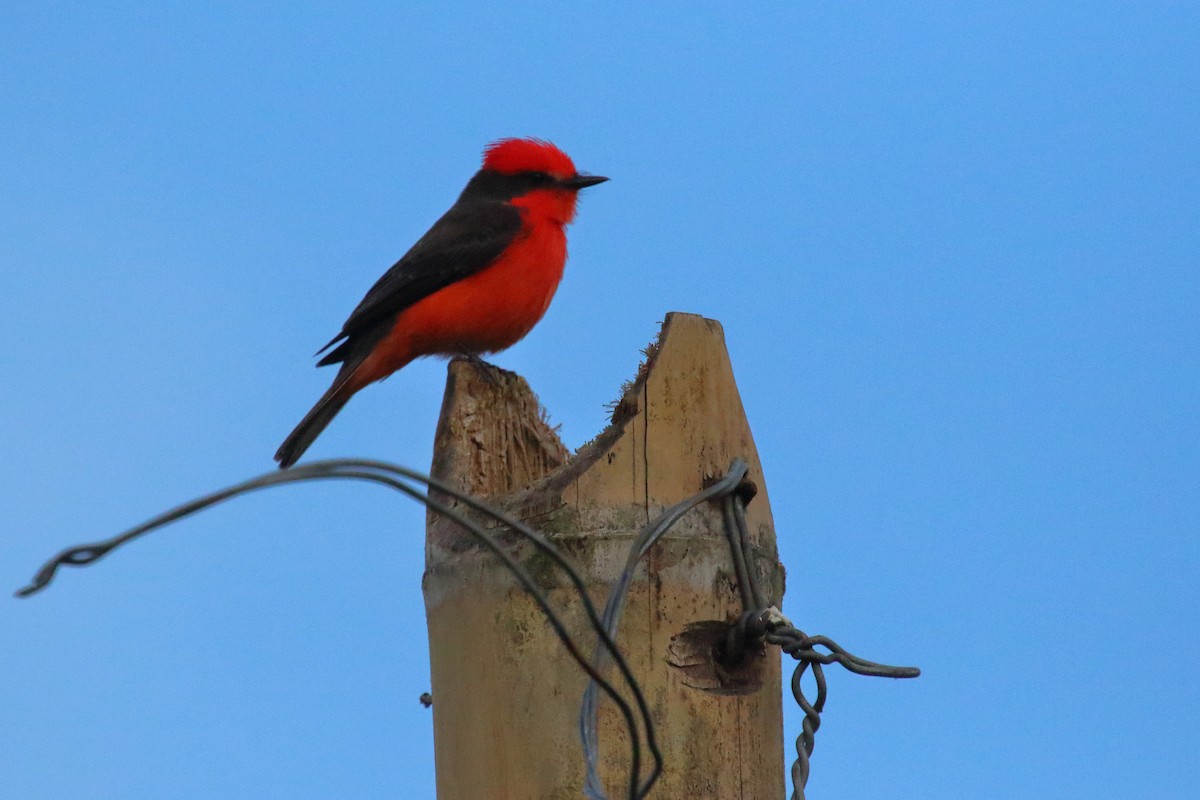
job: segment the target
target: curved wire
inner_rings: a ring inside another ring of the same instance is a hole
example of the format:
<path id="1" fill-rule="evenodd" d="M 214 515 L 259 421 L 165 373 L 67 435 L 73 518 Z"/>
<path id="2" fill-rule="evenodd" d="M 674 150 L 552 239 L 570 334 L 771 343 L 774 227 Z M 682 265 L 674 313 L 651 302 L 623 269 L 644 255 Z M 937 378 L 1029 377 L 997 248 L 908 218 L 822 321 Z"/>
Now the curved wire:
<path id="1" fill-rule="evenodd" d="M 398 465 L 367 459 L 329 459 L 300 465 L 285 471 L 274 471 L 192 500 L 112 538 L 66 549 L 45 564 L 28 585 L 15 593 L 24 598 L 44 589 L 53 580 L 59 567 L 90 565 L 117 548 L 145 534 L 244 493 L 287 483 L 325 479 L 353 479 L 370 481 L 396 489 L 456 523 L 503 562 L 525 591 L 532 596 L 566 650 L 590 679 L 580 704 L 579 727 L 587 771 L 584 792 L 592 800 L 607 800 L 597 772 L 599 746 L 597 718 L 599 690 L 615 702 L 629 731 L 631 763 L 627 797 L 631 800 L 644 799 L 661 774 L 663 763 L 646 698 L 614 640 L 637 566 L 655 544 L 683 515 L 704 502 L 721 498 L 721 511 L 744 611 L 729 632 L 720 658 L 733 662 L 743 658 L 749 643 L 760 640 L 777 646 L 799 661 L 791 680 L 792 694 L 804 713 L 801 735 L 796 740 L 797 758 L 792 767 L 793 799 L 802 800 L 809 773 L 809 760 L 828 693 L 822 665 L 837 663 L 860 675 L 911 679 L 921 673 L 916 667 L 891 667 L 854 656 L 826 636 L 807 636 L 768 604 L 754 568 L 754 553 L 745 517 L 746 498 L 738 493 L 748 469 L 744 461 L 735 458 L 726 475 L 702 491 L 668 509 L 641 531 L 631 546 L 624 570 L 613 583 L 602 614 L 598 614 L 581 577 L 561 552 L 546 537 L 519 520 L 437 479 Z M 476 521 L 409 485 L 405 480 L 424 484 L 453 498 L 469 508 L 513 530 L 560 566 L 571 584 L 597 637 L 591 659 L 585 658 L 543 592 L 526 570 Z M 641 778 L 641 734 L 631 706 L 602 674 L 610 662 L 615 664 L 637 707 L 653 763 L 645 778 Z M 810 703 L 801 690 L 802 675 L 811 667 L 817 686 L 817 699 Z M 821 653 L 813 648 L 822 647 L 831 652 Z"/>
<path id="2" fill-rule="evenodd" d="M 361 459 L 333 459 L 302 464 L 285 471 L 273 471 L 201 497 L 156 516 L 146 522 L 107 540 L 68 548 L 47 562 L 36 574 L 32 582 L 15 593 L 19 597 L 27 597 L 47 587 L 60 566 L 82 566 L 93 563 L 115 549 L 147 533 L 239 495 L 275 485 L 321 479 L 359 479 L 386 485 L 407 495 L 454 521 L 503 562 L 521 585 L 533 597 L 569 653 L 590 678 L 589 685 L 598 685 L 620 709 L 630 735 L 631 763 L 628 797 L 633 800 L 644 797 L 661 772 L 662 760 L 654 735 L 653 723 L 646 700 L 624 657 L 602 624 L 581 577 L 553 543 L 523 523 L 477 499 L 422 473 L 385 462 Z M 636 701 L 654 764 L 645 781 L 641 780 L 641 736 L 631 707 L 588 657 L 584 656 L 532 577 L 481 526 L 445 504 L 380 471 L 425 484 L 512 528 L 561 566 L 579 596 L 606 656 L 612 659 Z"/>

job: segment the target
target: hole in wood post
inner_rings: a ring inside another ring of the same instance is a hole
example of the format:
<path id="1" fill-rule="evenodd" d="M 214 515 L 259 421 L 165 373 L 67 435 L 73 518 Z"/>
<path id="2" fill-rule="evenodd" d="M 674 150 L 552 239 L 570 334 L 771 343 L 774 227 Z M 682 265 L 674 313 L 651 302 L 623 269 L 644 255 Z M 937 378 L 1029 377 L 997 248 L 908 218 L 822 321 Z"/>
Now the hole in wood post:
<path id="1" fill-rule="evenodd" d="M 722 621 L 710 620 L 690 624 L 672 638 L 668 650 L 668 663 L 682 674 L 681 681 L 689 687 L 721 695 L 747 695 L 755 692 L 762 686 L 766 661 L 765 651 L 761 644 L 748 648 L 741 660 L 733 664 L 720 658 L 733 625 Z"/>

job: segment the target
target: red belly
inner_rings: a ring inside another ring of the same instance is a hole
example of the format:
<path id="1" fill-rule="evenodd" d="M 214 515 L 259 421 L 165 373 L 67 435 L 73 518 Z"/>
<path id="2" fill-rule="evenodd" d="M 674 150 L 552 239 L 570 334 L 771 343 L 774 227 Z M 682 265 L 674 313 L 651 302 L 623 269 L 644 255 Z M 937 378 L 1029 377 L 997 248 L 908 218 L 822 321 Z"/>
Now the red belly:
<path id="1" fill-rule="evenodd" d="M 383 378 L 420 356 L 488 353 L 503 350 L 523 338 L 544 315 L 561 279 L 567 254 L 565 234 L 562 225 L 543 222 L 515 240 L 492 265 L 421 300 L 400 314 L 389 334 L 362 363 L 357 381 L 364 384 Z"/>

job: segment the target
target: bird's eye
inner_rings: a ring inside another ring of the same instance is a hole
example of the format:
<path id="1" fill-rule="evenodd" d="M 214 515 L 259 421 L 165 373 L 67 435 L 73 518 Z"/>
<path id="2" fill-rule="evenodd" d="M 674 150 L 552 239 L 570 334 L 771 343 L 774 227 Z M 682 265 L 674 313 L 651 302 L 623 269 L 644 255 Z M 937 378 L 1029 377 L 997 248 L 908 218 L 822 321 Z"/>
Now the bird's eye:
<path id="1" fill-rule="evenodd" d="M 548 174 L 544 172 L 535 172 L 537 171 L 528 173 L 530 180 L 539 185 L 553 182 L 553 178 Z"/>

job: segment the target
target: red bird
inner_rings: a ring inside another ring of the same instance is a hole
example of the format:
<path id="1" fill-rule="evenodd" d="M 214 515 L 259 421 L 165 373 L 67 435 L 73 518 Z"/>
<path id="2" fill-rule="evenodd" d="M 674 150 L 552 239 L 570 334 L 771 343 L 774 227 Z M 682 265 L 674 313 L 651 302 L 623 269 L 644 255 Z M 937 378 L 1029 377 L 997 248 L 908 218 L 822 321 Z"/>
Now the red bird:
<path id="1" fill-rule="evenodd" d="M 569 157 L 551 143 L 535 139 L 502 139 L 485 148 L 482 169 L 472 177 L 456 202 L 369 291 L 334 337 L 318 354 L 336 345 L 317 365 L 342 364 L 331 386 L 282 444 L 274 457 L 281 469 L 293 465 L 354 394 L 367 385 L 383 379 L 420 356 L 493 353 L 509 347 L 524 337 L 544 315 L 561 279 L 567 255 L 565 228 L 575 217 L 578 190 L 606 181 L 605 177 L 580 174 Z"/>

